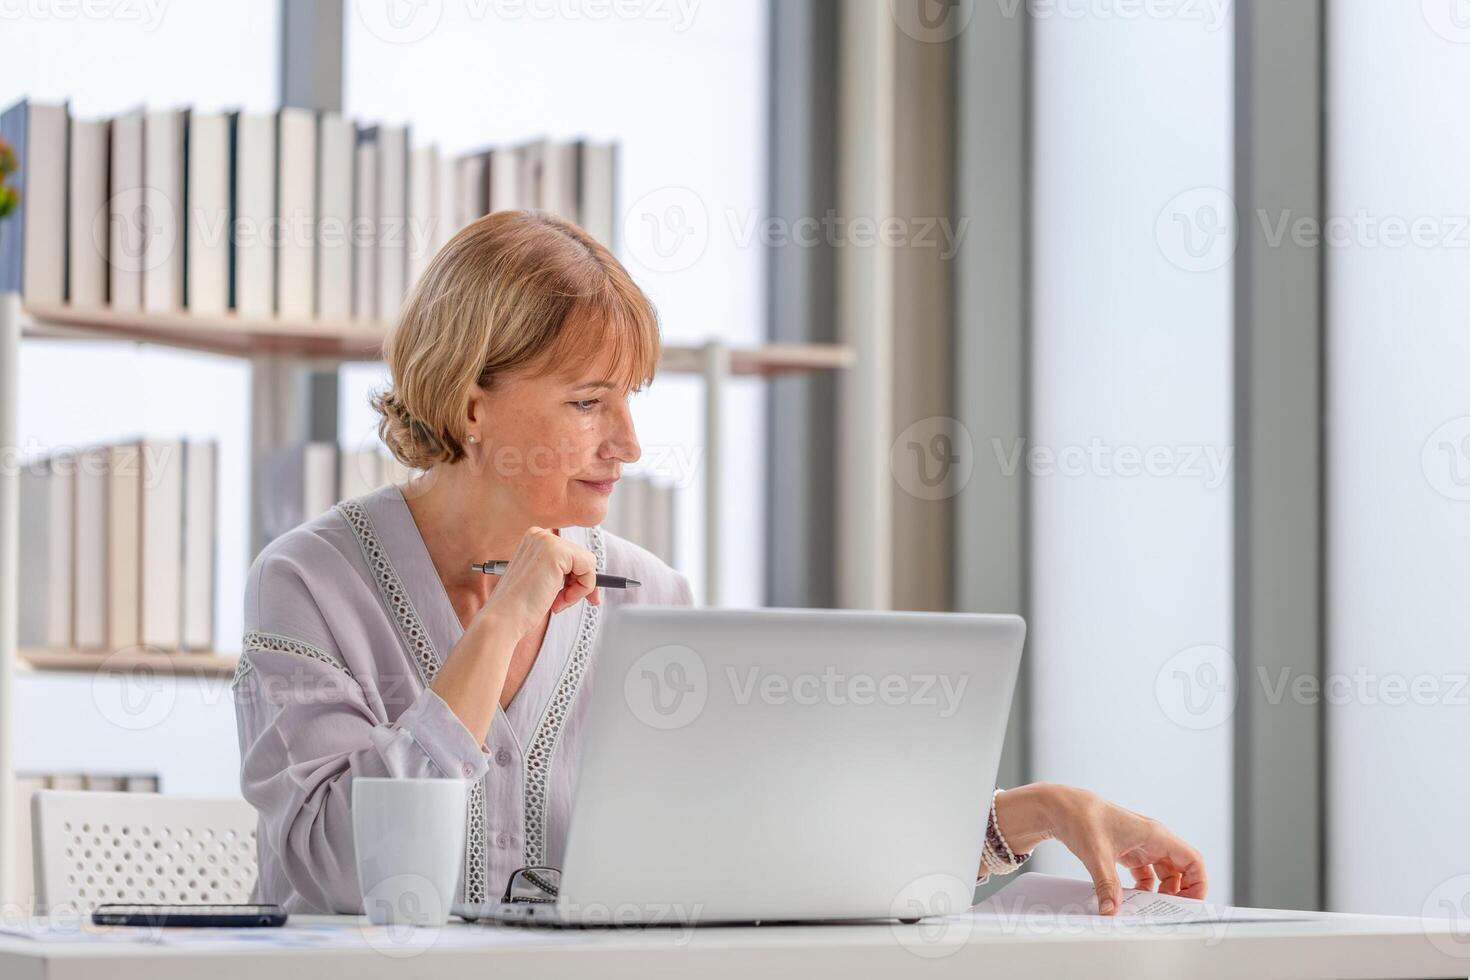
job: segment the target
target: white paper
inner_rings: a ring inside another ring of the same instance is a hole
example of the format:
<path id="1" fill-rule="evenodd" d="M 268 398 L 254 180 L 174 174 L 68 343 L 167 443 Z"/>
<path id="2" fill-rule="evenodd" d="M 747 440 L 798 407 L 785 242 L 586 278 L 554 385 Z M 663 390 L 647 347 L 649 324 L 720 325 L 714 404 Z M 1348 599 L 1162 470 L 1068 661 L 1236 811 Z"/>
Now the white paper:
<path id="1" fill-rule="evenodd" d="M 1314 917 L 1309 913 L 1236 907 L 1138 889 L 1122 888 L 1122 900 L 1116 916 L 1100 916 L 1092 882 L 1032 872 L 1019 875 L 1005 887 L 971 909 L 973 915 L 1011 920 L 1047 918 L 1063 921 L 1081 922 L 1112 919 L 1152 925 L 1257 921 L 1290 921 Z"/>

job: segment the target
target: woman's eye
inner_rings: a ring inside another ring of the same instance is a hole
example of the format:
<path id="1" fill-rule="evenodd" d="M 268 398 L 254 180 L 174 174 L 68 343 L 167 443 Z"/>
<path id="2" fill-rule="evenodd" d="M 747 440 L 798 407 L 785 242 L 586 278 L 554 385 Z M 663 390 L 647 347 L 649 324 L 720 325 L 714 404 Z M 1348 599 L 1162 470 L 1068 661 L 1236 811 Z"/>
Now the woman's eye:
<path id="1" fill-rule="evenodd" d="M 590 399 L 586 400 L 575 401 L 570 403 L 579 411 L 584 412 L 590 412 L 600 401 L 600 399 Z"/>

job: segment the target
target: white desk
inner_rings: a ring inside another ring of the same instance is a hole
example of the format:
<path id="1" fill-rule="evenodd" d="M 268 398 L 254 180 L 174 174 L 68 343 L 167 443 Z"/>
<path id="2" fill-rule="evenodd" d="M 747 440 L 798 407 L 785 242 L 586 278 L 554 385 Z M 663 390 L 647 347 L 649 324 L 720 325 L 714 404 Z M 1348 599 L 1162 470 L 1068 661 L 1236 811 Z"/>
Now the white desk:
<path id="1" fill-rule="evenodd" d="M 13 936 L 0 936 L 0 976 L 8 980 L 235 980 L 239 978 L 433 980 L 452 977 L 519 978 L 651 977 L 770 978 L 781 977 L 1053 977 L 1199 978 L 1309 978 L 1313 980 L 1463 978 L 1470 974 L 1470 937 L 1454 935 L 1449 922 L 1424 924 L 1419 919 L 1338 914 L 1314 921 L 1142 927 L 1113 919 L 1095 926 L 1006 924 L 993 919 L 948 919 L 910 926 L 879 924 L 632 930 L 534 931 L 457 923 L 410 940 L 368 927 L 354 917 L 294 916 L 291 924 L 331 933 L 332 948 L 282 948 L 241 945 L 206 950 L 185 945 L 45 943 Z"/>

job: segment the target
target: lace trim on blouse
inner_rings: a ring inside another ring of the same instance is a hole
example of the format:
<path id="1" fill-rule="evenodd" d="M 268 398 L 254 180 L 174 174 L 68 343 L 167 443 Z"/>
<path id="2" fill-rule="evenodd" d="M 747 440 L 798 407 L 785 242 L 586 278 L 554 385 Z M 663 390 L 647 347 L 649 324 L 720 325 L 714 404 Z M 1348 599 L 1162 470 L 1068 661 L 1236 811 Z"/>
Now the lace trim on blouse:
<path id="1" fill-rule="evenodd" d="M 350 675 L 350 671 L 340 659 L 313 645 L 296 639 L 276 634 L 251 630 L 244 634 L 241 653 L 230 687 L 236 686 L 254 667 L 247 654 L 255 651 L 288 653 L 308 657 L 327 664 Z"/>
<path id="2" fill-rule="evenodd" d="M 551 764 L 570 708 L 575 699 L 588 664 L 600 617 L 600 608 L 584 601 L 574 646 L 542 717 L 535 730 L 525 760 L 526 862 L 529 867 L 545 865 L 548 787 Z M 601 528 L 588 528 L 588 543 L 596 558 L 596 572 L 605 573 L 605 548 Z"/>
<path id="3" fill-rule="evenodd" d="M 527 865 L 544 864 L 550 766 L 570 709 L 588 665 L 600 617 L 600 609 L 584 601 L 574 646 L 547 706 L 533 734 L 525 759 L 524 788 Z M 364 556 L 407 649 L 427 688 L 442 663 L 362 504 L 356 498 L 335 505 L 356 536 Z M 488 856 L 486 849 L 485 777 L 473 783 L 468 801 L 464 901 L 471 903 L 487 902 Z M 586 529 L 598 572 L 605 572 L 605 545 L 600 527 Z"/>
<path id="4" fill-rule="evenodd" d="M 425 688 L 430 686 L 442 663 L 395 569 L 389 560 L 371 521 L 358 498 L 338 503 L 335 508 L 347 522 L 357 538 L 365 560 L 373 574 L 379 591 L 393 618 L 406 650 L 417 669 Z M 487 856 L 485 845 L 485 790 L 483 777 L 471 785 L 467 803 L 467 828 L 465 848 L 464 901 L 468 903 L 486 902 Z"/>

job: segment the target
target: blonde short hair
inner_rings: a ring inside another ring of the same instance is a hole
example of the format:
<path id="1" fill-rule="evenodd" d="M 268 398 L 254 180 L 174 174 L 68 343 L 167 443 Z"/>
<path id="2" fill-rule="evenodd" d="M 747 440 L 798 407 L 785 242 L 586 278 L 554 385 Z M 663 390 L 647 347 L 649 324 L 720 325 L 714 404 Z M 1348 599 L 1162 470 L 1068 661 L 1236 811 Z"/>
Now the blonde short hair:
<path id="1" fill-rule="evenodd" d="M 420 469 L 464 458 L 465 405 L 474 385 L 489 388 L 507 372 L 546 370 L 570 377 L 610 350 L 613 356 L 614 382 L 635 391 L 653 380 L 659 356 L 659 328 L 655 309 L 614 256 L 580 227 L 542 212 L 502 211 L 479 218 L 458 232 L 431 261 L 384 342 L 384 357 L 391 373 L 391 385 L 373 395 L 371 404 L 380 413 L 379 436 L 401 464 Z"/>

